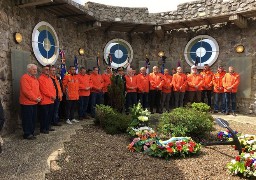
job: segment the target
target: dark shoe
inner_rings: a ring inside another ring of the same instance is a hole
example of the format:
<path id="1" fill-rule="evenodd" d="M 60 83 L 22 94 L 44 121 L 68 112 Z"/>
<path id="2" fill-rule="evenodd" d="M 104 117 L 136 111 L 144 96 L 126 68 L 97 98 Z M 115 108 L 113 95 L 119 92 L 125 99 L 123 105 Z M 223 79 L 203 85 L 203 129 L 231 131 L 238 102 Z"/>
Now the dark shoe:
<path id="1" fill-rule="evenodd" d="M 56 126 L 63 126 L 59 123 L 54 123 L 51 125 Z"/>
<path id="2" fill-rule="evenodd" d="M 40 133 L 45 134 L 49 134 L 49 131 L 43 130 L 44 131 L 40 131 Z"/>
<path id="3" fill-rule="evenodd" d="M 55 129 L 51 128 L 50 127 L 49 131 L 55 131 Z"/>
<path id="4" fill-rule="evenodd" d="M 213 112 L 214 114 L 218 113 L 218 111 L 214 110 Z"/>
<path id="5" fill-rule="evenodd" d="M 84 119 L 90 119 L 90 117 L 89 116 L 85 116 Z"/>
<path id="6" fill-rule="evenodd" d="M 36 137 L 32 135 L 30 135 L 23 138 L 25 139 L 32 140 L 36 139 Z"/>
<path id="7" fill-rule="evenodd" d="M 78 120 L 80 121 L 84 119 L 83 117 L 79 117 Z"/>
<path id="8" fill-rule="evenodd" d="M 229 115 L 231 113 L 227 112 L 226 111 L 225 115 Z"/>

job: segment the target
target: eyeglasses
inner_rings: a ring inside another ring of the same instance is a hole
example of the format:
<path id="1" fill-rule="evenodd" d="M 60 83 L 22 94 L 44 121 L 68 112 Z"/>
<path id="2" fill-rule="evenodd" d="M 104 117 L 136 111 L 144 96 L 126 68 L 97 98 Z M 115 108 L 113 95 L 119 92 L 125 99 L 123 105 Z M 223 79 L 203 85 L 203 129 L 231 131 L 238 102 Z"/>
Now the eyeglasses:
<path id="1" fill-rule="evenodd" d="M 110 69 L 112 68 L 108 68 L 106 69 Z"/>

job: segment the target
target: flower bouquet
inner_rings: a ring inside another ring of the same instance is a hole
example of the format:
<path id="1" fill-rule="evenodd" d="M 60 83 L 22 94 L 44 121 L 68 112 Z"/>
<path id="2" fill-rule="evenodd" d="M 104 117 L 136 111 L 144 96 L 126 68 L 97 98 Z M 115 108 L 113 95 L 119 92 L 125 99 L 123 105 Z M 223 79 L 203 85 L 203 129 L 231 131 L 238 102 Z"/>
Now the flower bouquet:
<path id="1" fill-rule="evenodd" d="M 221 131 L 217 133 L 217 136 L 218 140 L 223 141 L 232 141 L 233 139 L 231 138 L 233 138 L 231 133 L 227 130 L 228 131 Z M 237 131 L 233 132 L 237 135 L 239 135 Z"/>
<path id="2" fill-rule="evenodd" d="M 256 152 L 256 135 L 252 135 L 247 134 L 243 135 L 242 135 L 237 138 L 239 139 L 243 152 L 249 152 L 253 151 Z"/>
<path id="3" fill-rule="evenodd" d="M 235 159 L 231 160 L 232 161 L 227 164 L 227 167 L 230 173 L 234 175 L 241 175 L 245 177 L 256 177 L 256 152 L 255 154 L 253 150 L 251 153 L 240 153 L 242 154 L 238 156 L 237 155 Z"/>

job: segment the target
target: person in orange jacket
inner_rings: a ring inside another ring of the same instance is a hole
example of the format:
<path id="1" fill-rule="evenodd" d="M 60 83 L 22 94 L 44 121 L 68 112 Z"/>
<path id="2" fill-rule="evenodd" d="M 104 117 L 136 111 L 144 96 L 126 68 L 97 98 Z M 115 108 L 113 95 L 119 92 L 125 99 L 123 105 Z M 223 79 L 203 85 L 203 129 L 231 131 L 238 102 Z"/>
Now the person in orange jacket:
<path id="1" fill-rule="evenodd" d="M 187 85 L 187 77 L 183 72 L 181 67 L 177 67 L 177 73 L 174 74 L 172 79 L 172 83 L 174 94 L 175 104 L 175 108 L 182 107 L 183 107 L 184 101 L 184 97 Z"/>
<path id="2" fill-rule="evenodd" d="M 162 89 L 164 78 L 163 80 L 163 76 L 160 72 L 159 74 L 159 68 L 156 66 L 153 67 L 153 72 L 149 74 L 150 90 L 149 94 L 150 100 L 150 111 L 153 115 L 154 111 L 154 108 L 156 108 L 156 113 L 161 113 L 160 108 L 160 104 Z"/>
<path id="3" fill-rule="evenodd" d="M 225 97 L 225 105 L 226 103 L 225 110 L 225 114 L 227 114 L 227 116 L 230 112 L 230 101 L 231 103 L 231 110 L 233 115 L 236 116 L 235 112 L 236 110 L 236 95 L 238 88 L 238 87 L 240 83 L 240 76 L 238 73 L 234 72 L 234 67 L 232 66 L 229 67 L 229 72 L 224 75 L 223 80 L 222 79 L 224 89 Z"/>
<path id="4" fill-rule="evenodd" d="M 169 106 L 170 102 L 169 102 L 171 97 L 172 83 L 172 77 L 169 73 L 169 70 L 168 69 L 164 69 L 164 73 L 163 78 L 164 79 L 162 89 L 161 107 L 161 109 L 162 113 L 164 109 L 165 108 L 169 113 L 170 109 Z"/>
<path id="5" fill-rule="evenodd" d="M 65 75 L 63 81 L 63 90 L 66 96 L 66 119 L 67 117 L 66 123 L 68 124 L 72 124 L 74 121 L 75 123 L 80 122 L 74 118 L 74 114 L 77 106 L 77 103 L 79 99 L 79 82 L 76 74 L 76 70 L 75 66 L 70 66 L 69 73 L 70 74 Z"/>
<path id="6" fill-rule="evenodd" d="M 102 104 L 103 102 L 103 89 L 104 83 L 101 75 L 99 74 L 98 73 L 99 70 L 98 67 L 93 67 L 93 71 L 91 75 L 90 75 L 92 83 L 91 92 L 91 115 L 94 119 L 95 115 L 95 112 L 96 104 Z"/>
<path id="7" fill-rule="evenodd" d="M 138 102 L 139 100 L 141 104 L 144 109 L 148 108 L 148 102 L 149 86 L 149 77 L 146 72 L 148 70 L 144 67 L 141 67 L 140 70 L 140 74 L 137 75 L 137 88 L 138 92 L 137 94 Z"/>
<path id="8" fill-rule="evenodd" d="M 38 79 L 39 83 L 39 87 L 42 97 L 42 99 L 39 104 L 40 130 L 41 133 L 48 134 L 50 130 L 51 131 L 53 131 L 55 130 L 51 128 L 51 122 L 53 114 L 54 106 L 54 102 L 56 98 L 56 91 L 52 80 L 49 73 L 50 71 L 50 65 L 48 65 L 43 67 L 42 72 Z"/>
<path id="9" fill-rule="evenodd" d="M 203 78 L 202 77 L 197 71 L 197 66 L 193 65 L 191 68 L 191 73 L 187 75 L 187 81 L 188 87 L 187 85 L 188 97 L 188 101 L 191 103 L 195 102 L 197 103 L 201 102 L 201 94 L 203 82 Z"/>
<path id="10" fill-rule="evenodd" d="M 34 133 L 35 129 L 35 125 L 37 116 L 37 104 L 42 100 L 42 96 L 40 92 L 38 79 L 36 78 L 37 72 L 37 66 L 34 64 L 28 64 L 27 67 L 27 73 L 22 76 L 20 80 L 20 91 L 19 102 L 21 106 L 21 116 L 23 132 L 23 138 L 26 139 L 32 140 L 36 138 Z"/>
<path id="11" fill-rule="evenodd" d="M 103 91 L 104 101 L 104 105 L 110 105 L 109 99 L 110 97 L 109 98 L 108 87 L 110 86 L 111 82 L 111 78 L 113 75 L 111 66 L 107 66 L 106 70 L 104 74 L 102 74 L 103 84 Z"/>
<path id="12" fill-rule="evenodd" d="M 128 68 L 130 69 L 127 69 L 127 75 L 125 75 L 126 89 L 126 111 L 127 115 L 129 112 L 129 108 L 132 107 L 133 107 L 133 105 L 137 104 L 137 79 L 135 75 L 134 77 L 134 70 L 132 68 Z"/>
<path id="13" fill-rule="evenodd" d="M 54 85 L 56 93 L 56 98 L 54 102 L 53 113 L 51 122 L 53 126 L 61 126 L 61 124 L 59 122 L 59 107 L 61 100 L 62 102 L 62 97 L 63 95 L 60 83 L 60 78 L 56 76 L 56 68 L 53 66 L 51 66 L 50 69 L 50 76 Z"/>
<path id="14" fill-rule="evenodd" d="M 211 102 L 213 86 L 212 77 L 213 79 L 213 73 L 210 69 L 209 65 L 208 64 L 204 64 L 204 68 L 202 72 L 200 73 L 203 79 L 202 91 L 202 95 L 201 99 L 204 104 L 205 97 L 207 97 L 207 102 L 208 106 L 212 107 L 212 102 Z"/>
<path id="15" fill-rule="evenodd" d="M 218 68 L 217 73 L 214 74 L 212 82 L 213 82 L 214 90 L 213 88 L 214 94 L 214 113 L 218 113 L 218 112 L 220 109 L 222 113 L 225 113 L 225 104 L 224 89 L 223 85 L 222 80 L 226 73 L 223 68 L 223 66 L 219 65 Z M 221 105 L 219 108 L 219 101 Z"/>
<path id="16" fill-rule="evenodd" d="M 90 91 L 92 84 L 90 76 L 86 74 L 86 69 L 83 67 L 80 68 L 80 72 L 77 76 L 79 83 L 79 117 L 80 120 L 85 119 L 89 119 L 89 117 L 87 115 L 87 111 L 89 100 L 90 95 Z"/>

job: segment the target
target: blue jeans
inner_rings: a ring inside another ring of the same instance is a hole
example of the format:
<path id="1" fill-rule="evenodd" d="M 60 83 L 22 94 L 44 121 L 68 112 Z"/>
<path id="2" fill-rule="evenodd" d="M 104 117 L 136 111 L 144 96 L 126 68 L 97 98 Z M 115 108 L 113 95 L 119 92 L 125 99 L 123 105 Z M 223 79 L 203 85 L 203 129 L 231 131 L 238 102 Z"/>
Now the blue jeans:
<path id="1" fill-rule="evenodd" d="M 234 112 L 236 111 L 236 93 L 231 93 L 227 92 L 226 94 L 225 92 L 225 100 L 226 108 L 226 112 L 230 112 L 230 100 L 231 102 L 231 111 Z"/>
<path id="2" fill-rule="evenodd" d="M 89 96 L 80 96 L 79 99 L 79 118 L 83 118 L 83 117 L 87 116 L 87 109 L 89 101 Z"/>
<path id="3" fill-rule="evenodd" d="M 225 94 L 223 93 L 215 93 L 214 96 L 214 111 L 219 111 L 221 107 L 221 112 L 224 113 L 225 113 L 225 106 L 226 108 L 225 101 Z M 219 103 L 219 101 L 221 105 L 219 108 Z"/>
<path id="4" fill-rule="evenodd" d="M 95 115 L 95 112 L 96 104 L 99 105 L 97 104 L 102 104 L 103 98 L 103 93 L 99 93 L 93 92 L 91 94 L 91 114 L 94 119 Z"/>
<path id="5" fill-rule="evenodd" d="M 37 117 L 37 105 L 21 105 L 21 112 L 22 126 L 24 134 L 23 137 L 25 138 L 29 136 L 30 135 L 34 135 L 36 119 Z"/>

